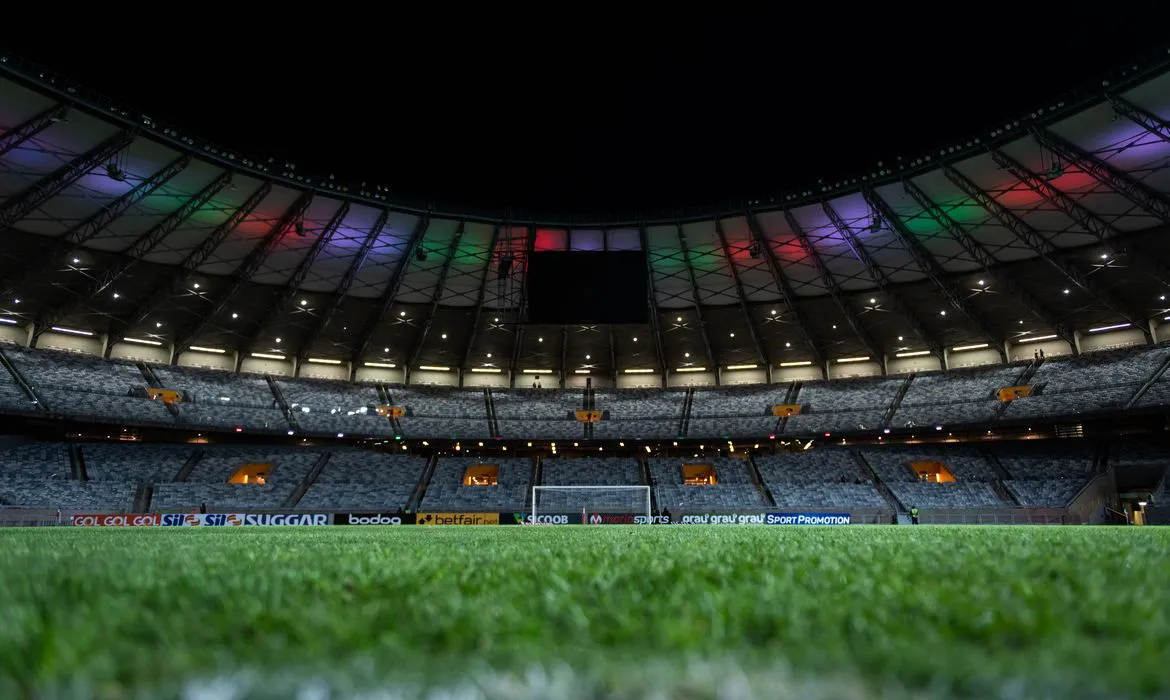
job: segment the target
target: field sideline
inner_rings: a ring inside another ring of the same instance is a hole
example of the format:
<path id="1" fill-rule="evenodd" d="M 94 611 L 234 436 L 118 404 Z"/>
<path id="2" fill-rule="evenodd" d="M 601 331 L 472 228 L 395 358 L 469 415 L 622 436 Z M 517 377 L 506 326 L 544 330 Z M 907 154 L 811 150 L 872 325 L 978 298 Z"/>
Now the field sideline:
<path id="1" fill-rule="evenodd" d="M 384 698 L 409 697 L 641 697 L 816 698 L 918 697 L 1141 697 L 1170 694 L 1170 529 L 1048 527 L 565 527 L 332 528 L 0 529 L 0 697 L 331 697 L 377 689 Z"/>

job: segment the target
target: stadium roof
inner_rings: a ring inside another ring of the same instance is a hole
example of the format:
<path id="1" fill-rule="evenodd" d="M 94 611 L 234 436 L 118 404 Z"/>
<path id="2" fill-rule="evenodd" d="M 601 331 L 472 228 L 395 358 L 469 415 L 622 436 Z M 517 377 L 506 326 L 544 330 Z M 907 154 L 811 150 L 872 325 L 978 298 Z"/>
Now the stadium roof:
<path id="1" fill-rule="evenodd" d="M 0 316 L 46 327 L 63 326 L 143 339 L 309 357 L 459 367 L 580 369 L 606 376 L 622 369 L 763 364 L 918 351 L 1052 334 L 1067 338 L 1076 330 L 1128 322 L 1142 329 L 1168 313 L 1169 252 L 1161 239 L 1170 223 L 1170 54 L 1063 101 L 1056 101 L 936 151 L 760 200 L 606 220 L 462 210 L 397 199 L 380 190 L 315 177 L 204 143 L 187 132 L 101 100 L 75 85 L 12 59 L 0 59 L 0 220 L 5 242 L 0 269 Z M 520 323 L 526 255 L 534 251 L 647 249 L 653 284 L 651 325 L 536 327 Z M 517 259 L 503 282 L 496 273 L 498 258 L 507 251 Z"/>

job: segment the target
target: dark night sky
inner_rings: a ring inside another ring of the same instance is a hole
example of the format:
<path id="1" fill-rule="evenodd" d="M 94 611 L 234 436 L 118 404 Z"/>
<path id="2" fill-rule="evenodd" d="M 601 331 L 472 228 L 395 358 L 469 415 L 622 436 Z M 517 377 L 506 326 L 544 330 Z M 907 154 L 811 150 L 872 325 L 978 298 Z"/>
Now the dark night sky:
<path id="1" fill-rule="evenodd" d="M 609 27 L 584 21 L 550 28 L 498 31 L 470 22 L 468 28 L 400 25 L 363 34 L 352 26 L 328 39 L 292 33 L 280 41 L 223 39 L 224 52 L 171 50 L 173 39 L 130 42 L 133 50 L 62 55 L 54 44 L 9 45 L 12 51 L 162 120 L 253 157 L 294 161 L 300 172 L 389 185 L 403 194 L 472 206 L 508 206 L 577 213 L 710 204 L 810 186 L 820 177 L 843 175 L 973 135 L 1096 79 L 1167 40 L 1158 22 L 1135 23 L 1128 13 L 1114 24 L 1094 15 L 1090 42 L 1064 34 L 1074 28 L 1085 37 L 1085 17 L 1056 28 L 1042 19 L 963 21 L 954 27 L 911 30 L 879 29 L 866 17 L 855 17 L 855 29 L 833 27 L 828 18 L 796 21 L 761 17 L 670 19 L 670 25 Z"/>

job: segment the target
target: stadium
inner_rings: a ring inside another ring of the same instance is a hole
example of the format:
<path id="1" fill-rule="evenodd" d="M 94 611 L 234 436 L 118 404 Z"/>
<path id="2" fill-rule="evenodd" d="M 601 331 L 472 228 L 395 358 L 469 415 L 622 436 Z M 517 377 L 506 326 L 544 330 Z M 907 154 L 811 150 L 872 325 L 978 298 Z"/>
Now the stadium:
<path id="1" fill-rule="evenodd" d="M 440 205 L 217 145 L 15 56 L 0 54 L 0 521 L 1 691 L 7 697 L 1161 697 L 1170 691 L 1162 658 L 1170 639 L 1165 530 L 1144 526 L 1170 523 L 1166 468 L 1170 373 L 1170 51 L 1164 50 L 1093 85 L 926 152 L 782 193 L 726 204 L 598 215 Z"/>

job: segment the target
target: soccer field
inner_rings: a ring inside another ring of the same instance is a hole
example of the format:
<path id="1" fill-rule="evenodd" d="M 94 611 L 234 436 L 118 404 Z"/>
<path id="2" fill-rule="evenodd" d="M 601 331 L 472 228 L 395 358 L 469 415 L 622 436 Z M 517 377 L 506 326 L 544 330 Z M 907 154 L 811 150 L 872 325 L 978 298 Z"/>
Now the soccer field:
<path id="1" fill-rule="evenodd" d="M 907 697 L 907 688 L 924 697 L 1138 697 L 1170 694 L 1170 530 L 1150 528 L 898 527 L 571 527 L 0 529 L 0 697 L 175 697 L 289 697 L 330 688 L 344 697 L 375 689 L 380 697 L 636 697 L 817 698 Z"/>

